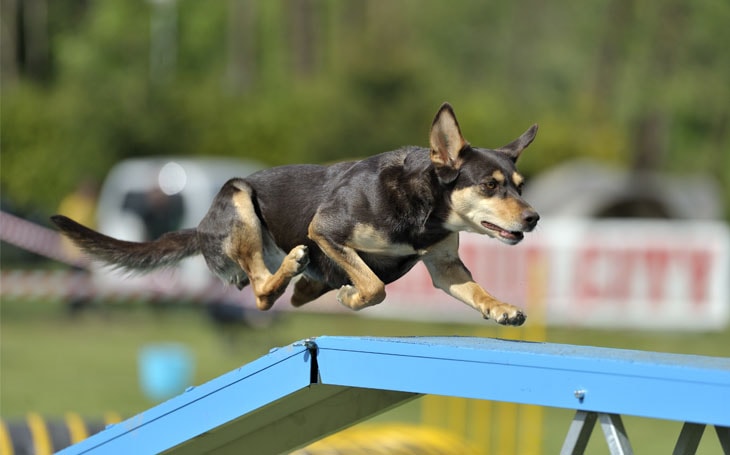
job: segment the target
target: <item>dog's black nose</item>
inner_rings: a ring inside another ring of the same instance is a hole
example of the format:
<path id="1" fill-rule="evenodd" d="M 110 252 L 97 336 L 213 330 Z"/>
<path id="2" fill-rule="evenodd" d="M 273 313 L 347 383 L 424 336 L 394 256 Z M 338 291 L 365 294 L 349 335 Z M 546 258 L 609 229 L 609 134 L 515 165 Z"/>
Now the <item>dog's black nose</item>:
<path id="1" fill-rule="evenodd" d="M 528 225 L 530 229 L 533 229 L 537 224 L 540 218 L 539 214 L 535 210 L 529 209 L 522 212 L 522 218 L 524 222 Z"/>

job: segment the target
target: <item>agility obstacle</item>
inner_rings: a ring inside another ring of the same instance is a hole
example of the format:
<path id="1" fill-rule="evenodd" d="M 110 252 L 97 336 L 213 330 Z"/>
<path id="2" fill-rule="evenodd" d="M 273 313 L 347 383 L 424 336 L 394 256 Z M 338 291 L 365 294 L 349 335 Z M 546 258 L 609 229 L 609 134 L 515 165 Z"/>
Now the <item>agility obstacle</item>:
<path id="1" fill-rule="evenodd" d="M 115 425 L 61 452 L 65 455 L 88 454 L 141 454 L 164 453 L 180 455 L 208 453 L 220 454 L 237 453 L 277 454 L 291 451 L 420 396 L 430 394 L 575 409 L 576 415 L 570 426 L 561 453 L 576 454 L 583 452 L 595 423 L 599 421 L 612 454 L 633 453 L 622 423 L 621 414 L 686 422 L 677 440 L 675 453 L 693 454 L 707 425 L 714 426 L 724 452 L 730 454 L 730 358 L 722 358 L 471 337 L 444 337 L 382 338 L 322 336 L 274 349 L 267 355 Z"/>

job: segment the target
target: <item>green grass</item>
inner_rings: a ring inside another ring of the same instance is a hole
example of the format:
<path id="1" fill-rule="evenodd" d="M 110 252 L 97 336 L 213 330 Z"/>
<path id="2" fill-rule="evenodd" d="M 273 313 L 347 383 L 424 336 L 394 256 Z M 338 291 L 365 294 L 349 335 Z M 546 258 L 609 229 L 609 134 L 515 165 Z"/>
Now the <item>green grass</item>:
<path id="1" fill-rule="evenodd" d="M 285 313 L 269 327 L 262 329 L 223 329 L 214 325 L 199 308 L 188 307 L 176 309 L 155 310 L 140 304 L 117 305 L 85 312 L 78 317 L 69 317 L 60 301 L 20 301 L 4 299 L 0 315 L 0 416 L 7 419 L 21 417 L 31 410 L 47 416 L 58 416 L 69 410 L 91 417 L 98 417 L 108 410 L 129 417 L 153 405 L 139 390 L 137 374 L 137 355 L 144 345 L 161 342 L 177 342 L 186 345 L 194 355 L 196 366 L 195 384 L 200 384 L 266 354 L 272 347 L 286 345 L 296 340 L 319 335 L 423 336 L 430 335 L 467 335 L 519 337 L 522 329 L 506 329 L 475 319 L 476 325 L 430 324 L 365 318 L 355 314 L 325 315 L 297 312 Z M 674 332 L 606 331 L 562 328 L 549 328 L 547 338 L 552 342 L 728 357 L 730 348 L 730 330 L 710 333 Z M 625 417 L 625 423 L 635 449 L 640 453 L 670 453 L 682 424 L 675 422 Z M 544 453 L 558 453 L 573 414 L 571 410 L 545 409 L 542 433 Z M 420 415 L 420 399 L 376 418 L 379 422 L 396 420 L 417 422 Z M 707 430 L 698 454 L 722 453 L 713 431 Z M 596 428 L 588 453 L 608 453 L 599 431 Z M 499 378 L 484 378 L 485 386 L 498 386 Z"/>

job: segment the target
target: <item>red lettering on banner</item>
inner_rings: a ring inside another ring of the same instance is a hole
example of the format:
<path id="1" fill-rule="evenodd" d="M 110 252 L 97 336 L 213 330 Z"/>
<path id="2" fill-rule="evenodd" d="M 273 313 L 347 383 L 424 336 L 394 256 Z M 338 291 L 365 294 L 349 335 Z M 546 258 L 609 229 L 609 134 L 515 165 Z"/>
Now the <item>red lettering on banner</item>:
<path id="1" fill-rule="evenodd" d="M 594 247 L 584 249 L 578 256 L 576 264 L 576 273 L 578 293 L 577 297 L 582 301 L 597 299 L 613 299 L 621 301 L 628 299 L 631 293 L 631 287 L 636 267 L 636 252 L 629 250 L 604 250 Z"/>
<path id="2" fill-rule="evenodd" d="M 576 291 L 576 298 L 581 302 L 599 297 L 600 293 L 597 285 L 593 280 L 597 278 L 597 272 L 594 268 L 599 255 L 599 250 L 594 247 L 588 247 L 578 252 L 576 259 L 575 279 L 576 281 L 573 287 Z"/>
<path id="3" fill-rule="evenodd" d="M 527 289 L 529 285 L 529 260 L 528 255 L 533 251 L 542 251 L 538 248 L 510 247 L 482 241 L 478 243 L 465 242 L 460 251 L 464 263 L 473 275 L 473 279 L 490 293 L 501 299 L 517 305 L 525 305 L 527 297 Z"/>
<path id="4" fill-rule="evenodd" d="M 685 298 L 696 306 L 706 304 L 708 297 L 709 276 L 712 266 L 713 255 L 711 251 L 680 248 L 667 249 L 654 247 L 644 250 L 639 248 L 618 250 L 590 245 L 577 251 L 574 266 L 574 280 L 575 297 L 582 305 L 601 300 L 613 301 L 617 303 L 646 299 L 656 307 L 666 300 L 668 289 L 678 289 L 685 295 L 672 297 Z M 678 284 L 669 280 L 681 280 Z M 639 280 L 646 280 L 643 286 Z"/>
<path id="5" fill-rule="evenodd" d="M 690 256 L 689 263 L 691 278 L 690 291 L 693 304 L 697 306 L 705 302 L 707 298 L 707 292 L 709 277 L 709 273 L 712 263 L 712 253 L 706 250 L 699 250 L 688 253 Z"/>
<path id="6" fill-rule="evenodd" d="M 632 280 L 634 275 L 635 255 L 636 252 L 629 250 L 621 250 L 619 251 L 613 251 L 609 258 L 608 263 L 614 262 L 613 270 L 609 279 L 609 285 L 607 288 L 608 297 L 623 301 L 630 297 Z"/>
<path id="7" fill-rule="evenodd" d="M 667 274 L 667 270 L 670 258 L 667 250 L 653 248 L 646 251 L 644 255 L 644 259 L 646 266 L 648 285 L 648 296 L 654 307 L 661 302 L 665 295 L 665 285 Z"/>

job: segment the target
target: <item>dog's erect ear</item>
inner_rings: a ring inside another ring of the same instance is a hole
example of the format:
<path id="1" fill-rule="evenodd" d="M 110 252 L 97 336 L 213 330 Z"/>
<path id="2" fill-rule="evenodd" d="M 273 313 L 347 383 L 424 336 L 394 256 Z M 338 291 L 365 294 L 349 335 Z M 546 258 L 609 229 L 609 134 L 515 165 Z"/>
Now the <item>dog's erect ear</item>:
<path id="1" fill-rule="evenodd" d="M 430 135 L 431 159 L 436 168 L 437 174 L 440 180 L 444 183 L 450 183 L 458 176 L 459 158 L 459 153 L 467 144 L 461 133 L 459 126 L 452 107 L 448 103 L 444 103 L 438 111 L 432 124 Z"/>
<path id="2" fill-rule="evenodd" d="M 518 138 L 510 143 L 496 150 L 507 155 L 515 162 L 516 162 L 523 150 L 529 146 L 535 137 L 539 126 L 536 123 Z"/>

